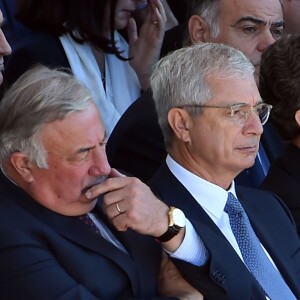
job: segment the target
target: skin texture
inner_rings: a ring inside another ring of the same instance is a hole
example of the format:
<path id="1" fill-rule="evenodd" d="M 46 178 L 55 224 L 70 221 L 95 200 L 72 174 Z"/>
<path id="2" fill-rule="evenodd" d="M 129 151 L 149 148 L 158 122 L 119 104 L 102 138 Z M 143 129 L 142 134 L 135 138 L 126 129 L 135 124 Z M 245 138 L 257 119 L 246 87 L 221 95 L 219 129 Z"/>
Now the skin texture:
<path id="1" fill-rule="evenodd" d="M 211 31 L 206 22 L 200 16 L 192 16 L 189 21 L 189 31 L 192 43 L 207 42 L 214 42 L 228 44 L 240 50 L 246 55 L 256 68 L 256 81 L 258 78 L 262 51 L 281 37 L 283 29 L 283 20 L 282 9 L 279 0 L 226 0 L 220 0 L 219 23 L 220 33 L 215 37 L 211 35 Z"/>
<path id="2" fill-rule="evenodd" d="M 8 55 L 11 54 L 11 48 L 7 41 L 3 32 L 0 28 L 0 85 L 2 84 L 3 80 L 2 72 L 4 71 L 4 62 L 3 58 Z M 2 13 L 0 9 L 0 26 L 1 27 L 4 21 Z"/>
<path id="3" fill-rule="evenodd" d="M 185 109 L 175 108 L 169 112 L 169 122 L 176 135 L 175 141 L 170 150 L 171 156 L 184 167 L 193 173 L 215 184 L 227 189 L 235 177 L 243 170 L 250 167 L 254 164 L 255 158 L 258 151 L 260 137 L 263 131 L 261 123 L 257 115 L 252 112 L 246 122 L 243 126 L 234 124 L 230 116 L 230 110 L 226 109 L 204 108 L 202 114 L 192 117 Z M 231 105 L 235 103 L 244 103 L 253 106 L 262 101 L 261 100 L 254 78 L 250 77 L 245 79 L 221 79 L 218 75 L 214 75 L 208 78 L 208 84 L 212 88 L 213 96 L 205 105 L 222 106 Z"/>
<path id="4" fill-rule="evenodd" d="M 79 215 L 87 213 L 93 208 L 96 203 L 96 199 L 87 199 L 84 193 L 87 188 L 102 181 L 110 174 L 111 170 L 106 158 L 105 147 L 105 134 L 104 127 L 97 111 L 93 105 L 90 105 L 89 109 L 81 112 L 77 112 L 72 114 L 63 120 L 47 124 L 44 127 L 41 134 L 43 143 L 47 153 L 48 169 L 40 168 L 33 163 L 28 163 L 28 173 L 23 184 L 24 189 L 35 199 L 44 206 L 51 210 L 64 215 Z"/>

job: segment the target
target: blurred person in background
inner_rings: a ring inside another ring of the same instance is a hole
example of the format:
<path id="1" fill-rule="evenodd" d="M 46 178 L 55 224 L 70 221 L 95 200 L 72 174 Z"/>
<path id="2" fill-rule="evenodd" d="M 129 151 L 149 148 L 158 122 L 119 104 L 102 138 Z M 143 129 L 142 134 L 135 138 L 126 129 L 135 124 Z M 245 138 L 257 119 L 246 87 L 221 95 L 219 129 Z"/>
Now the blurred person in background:
<path id="1" fill-rule="evenodd" d="M 277 160 L 273 161 L 267 175 L 261 185 L 261 189 L 268 190 L 273 192 L 280 196 L 282 200 L 286 203 L 292 213 L 296 223 L 299 236 L 300 236 L 300 35 L 286 35 L 272 45 L 263 53 L 261 67 L 261 74 L 259 87 L 261 95 L 265 102 L 272 105 L 271 118 L 275 127 L 278 131 L 282 138 L 287 143 L 283 153 Z"/>
<path id="2" fill-rule="evenodd" d="M 39 63 L 52 67 L 61 66 L 71 68 L 72 72 L 76 77 L 84 82 L 91 92 L 95 102 L 101 112 L 108 136 L 123 113 L 141 94 L 141 90 L 147 90 L 149 86 L 149 78 L 152 66 L 158 59 L 165 30 L 166 17 L 163 6 L 159 0 L 149 0 L 147 14 L 138 34 L 136 24 L 132 16 L 140 0 L 107 0 L 103 1 L 95 0 L 86 1 L 82 0 L 77 1 L 61 0 L 16 0 L 16 18 L 32 30 L 16 47 L 14 53 L 10 57 L 7 63 L 6 77 L 3 89 L 5 89 L 34 64 Z M 118 31 L 127 28 L 128 43 Z"/>

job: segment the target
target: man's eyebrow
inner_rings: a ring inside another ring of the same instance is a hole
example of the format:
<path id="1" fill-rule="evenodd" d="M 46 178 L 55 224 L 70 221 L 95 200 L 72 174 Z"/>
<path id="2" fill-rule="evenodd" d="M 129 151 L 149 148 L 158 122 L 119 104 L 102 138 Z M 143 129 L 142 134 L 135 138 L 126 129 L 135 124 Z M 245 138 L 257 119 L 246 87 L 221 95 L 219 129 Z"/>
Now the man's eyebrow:
<path id="1" fill-rule="evenodd" d="M 247 17 L 243 17 L 238 20 L 233 26 L 236 26 L 243 22 L 248 21 L 249 21 L 256 24 L 260 25 L 263 24 L 263 25 L 267 24 L 267 22 L 263 20 L 250 16 L 245 16 Z"/>
<path id="2" fill-rule="evenodd" d="M 95 146 L 91 146 L 89 147 L 82 147 L 79 149 L 77 149 L 79 150 L 75 152 L 77 153 L 81 153 L 91 150 L 95 148 Z"/>
<path id="3" fill-rule="evenodd" d="M 248 21 L 249 21 L 258 25 L 266 25 L 267 23 L 266 21 L 256 18 L 252 16 L 247 16 L 239 19 L 233 26 L 234 27 L 238 25 L 243 22 Z M 284 21 L 282 20 L 278 21 L 276 21 L 272 23 L 273 26 L 278 27 L 282 27 L 284 25 Z"/>
<path id="4" fill-rule="evenodd" d="M 78 149 L 79 150 L 75 152 L 77 153 L 82 153 L 93 149 L 97 146 L 90 146 L 88 147 L 82 147 Z M 107 143 L 107 139 L 106 134 L 103 139 L 101 139 L 103 140 L 99 142 L 100 146 L 102 143 L 102 145 Z"/>
<path id="5" fill-rule="evenodd" d="M 284 26 L 284 22 L 282 19 L 281 21 L 277 21 L 272 23 L 272 25 L 276 27 L 277 29 L 279 27 L 283 27 Z"/>

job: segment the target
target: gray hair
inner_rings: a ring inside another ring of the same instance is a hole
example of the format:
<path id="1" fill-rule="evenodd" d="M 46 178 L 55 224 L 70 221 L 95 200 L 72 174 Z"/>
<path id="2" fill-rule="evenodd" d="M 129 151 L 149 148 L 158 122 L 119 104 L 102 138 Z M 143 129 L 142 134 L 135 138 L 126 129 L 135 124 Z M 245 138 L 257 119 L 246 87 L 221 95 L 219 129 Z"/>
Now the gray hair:
<path id="1" fill-rule="evenodd" d="M 28 156 L 29 160 L 34 162 L 41 168 L 47 168 L 46 153 L 40 139 L 40 134 L 44 125 L 55 121 L 63 119 L 74 112 L 86 110 L 92 101 L 92 97 L 84 85 L 64 70 L 52 70 L 44 66 L 39 65 L 24 73 L 10 88 L 5 94 L 0 103 L 0 164 L 2 165 L 5 159 L 13 153 L 18 152 L 24 153 Z"/>
<path id="2" fill-rule="evenodd" d="M 196 104 L 202 105 L 213 97 L 213 92 L 207 82 L 207 78 L 212 75 L 216 75 L 221 79 L 249 78 L 254 75 L 255 68 L 242 52 L 229 46 L 217 43 L 203 43 L 179 49 L 161 59 L 156 65 L 151 76 L 151 85 L 153 97 L 158 115 L 158 121 L 162 129 L 165 140 L 166 146 L 170 146 L 173 138 L 173 133 L 171 128 L 168 123 L 168 113 L 172 108 Z M 200 114 L 201 109 L 189 109 L 191 114 Z"/>
<path id="3" fill-rule="evenodd" d="M 202 17 L 207 23 L 211 31 L 211 36 L 215 38 L 216 37 L 217 37 L 220 31 L 219 17 L 220 9 L 220 0 L 192 0 L 190 6 L 190 13 L 189 11 L 190 16 L 193 15 L 197 15 Z"/>
<path id="4" fill-rule="evenodd" d="M 219 35 L 220 31 L 219 17 L 220 13 L 220 0 L 191 0 L 188 5 L 188 16 L 189 18 L 194 15 L 198 15 L 199 16 L 206 21 L 207 24 L 210 30 L 211 38 L 215 38 Z M 189 33 L 189 32 L 188 28 L 185 33 L 185 36 L 182 42 L 183 47 L 184 46 L 190 45 L 192 44 Z"/>

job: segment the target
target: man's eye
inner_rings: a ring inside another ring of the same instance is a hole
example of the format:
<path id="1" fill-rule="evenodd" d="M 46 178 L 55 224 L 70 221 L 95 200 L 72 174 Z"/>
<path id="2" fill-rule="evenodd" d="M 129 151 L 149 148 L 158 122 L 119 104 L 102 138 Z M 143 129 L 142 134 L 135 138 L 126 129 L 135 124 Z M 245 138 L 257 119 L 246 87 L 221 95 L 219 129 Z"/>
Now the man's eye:
<path id="1" fill-rule="evenodd" d="M 240 115 L 242 113 L 240 109 L 234 109 L 233 111 L 232 109 L 232 114 L 235 116 Z"/>
<path id="2" fill-rule="evenodd" d="M 248 27 L 244 27 L 243 30 L 245 33 L 249 34 L 256 33 L 257 32 L 257 28 L 252 26 L 246 26 Z"/>
<path id="3" fill-rule="evenodd" d="M 275 37 L 273 38 L 277 40 L 278 39 L 282 36 L 282 29 L 277 29 L 272 31 L 272 36 Z"/>
<path id="4" fill-rule="evenodd" d="M 91 154 L 91 149 L 87 150 L 86 150 L 78 153 L 69 159 L 69 161 L 76 163 L 77 162 L 82 162 L 88 159 L 90 152 Z"/>

